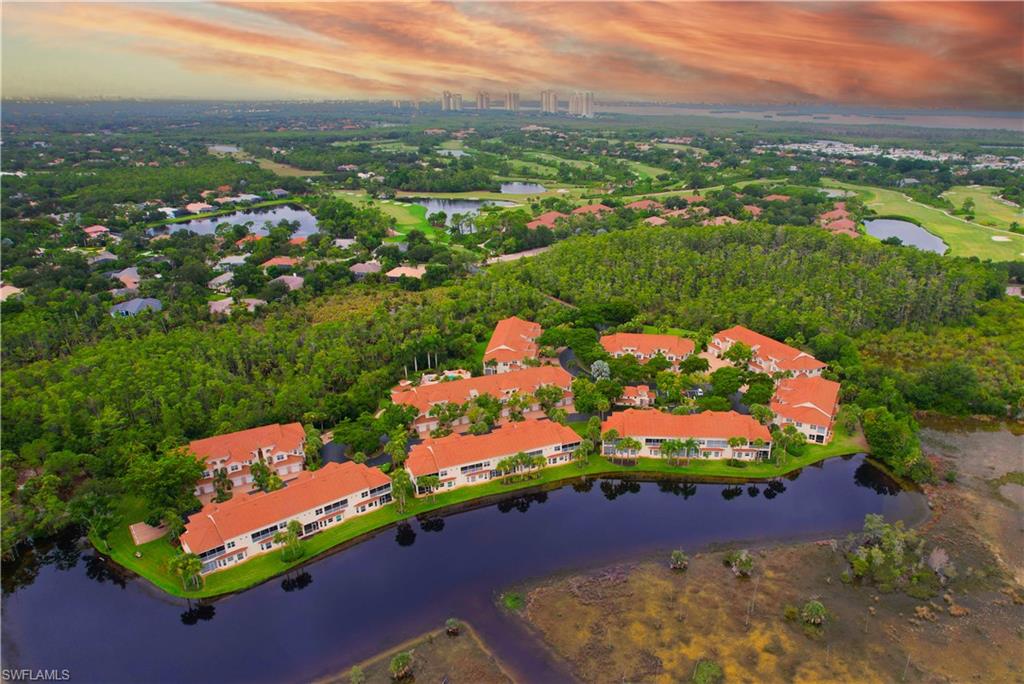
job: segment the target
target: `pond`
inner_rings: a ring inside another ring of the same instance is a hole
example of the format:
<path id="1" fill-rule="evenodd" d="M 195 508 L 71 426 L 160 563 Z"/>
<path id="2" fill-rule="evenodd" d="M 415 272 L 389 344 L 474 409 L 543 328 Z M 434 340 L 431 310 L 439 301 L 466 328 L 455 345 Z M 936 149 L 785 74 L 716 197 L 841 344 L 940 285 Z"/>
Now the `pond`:
<path id="1" fill-rule="evenodd" d="M 441 211 L 445 212 L 446 216 L 445 225 L 451 225 L 452 215 L 456 213 L 474 215 L 478 214 L 482 206 L 489 205 L 506 207 L 517 206 L 514 202 L 488 200 L 462 199 L 446 199 L 422 197 L 412 197 L 406 201 L 425 207 L 427 215 Z"/>
<path id="2" fill-rule="evenodd" d="M 866 231 L 871 235 L 880 239 L 895 237 L 900 239 L 904 245 L 912 246 L 924 251 L 928 251 L 943 255 L 947 249 L 946 244 L 939 238 L 918 225 L 906 221 L 893 219 L 873 219 L 864 222 Z"/>
<path id="3" fill-rule="evenodd" d="M 546 187 L 540 184 L 524 182 L 506 182 L 501 184 L 500 188 L 500 192 L 504 194 L 538 194 L 546 191 Z"/>
<path id="4" fill-rule="evenodd" d="M 496 593 L 514 584 L 556 573 L 685 548 L 690 554 L 715 542 L 760 543 L 776 540 L 816 540 L 860 529 L 867 512 L 915 523 L 927 513 L 921 494 L 903 491 L 861 455 L 832 460 L 783 479 L 748 486 L 595 478 L 528 494 L 511 495 L 442 517 L 409 521 L 240 594 L 201 604 L 171 598 L 140 579 L 122 577 L 90 549 L 83 550 L 71 539 L 24 556 L 20 563 L 3 567 L 3 661 L 8 668 L 69 668 L 77 681 L 269 682 L 307 680 L 329 674 L 444 623 L 452 615 L 471 622 L 494 652 L 523 681 L 562 680 L 562 674 L 526 632 L 493 605 Z"/>
<path id="5" fill-rule="evenodd" d="M 296 205 L 278 205 L 262 209 L 251 209 L 213 217 L 182 222 L 168 225 L 167 229 L 171 232 L 186 230 L 202 235 L 214 234 L 218 225 L 225 224 L 241 224 L 252 222 L 251 232 L 260 235 L 269 233 L 263 225 L 268 221 L 275 226 L 280 220 L 298 221 L 300 227 L 292 234 L 297 237 L 307 237 L 318 231 L 316 218 L 308 211 Z"/>
<path id="6" fill-rule="evenodd" d="M 439 155 L 457 158 L 466 157 L 471 155 L 463 150 L 454 149 L 440 149 L 436 151 Z"/>
<path id="7" fill-rule="evenodd" d="M 221 154 L 231 154 L 240 152 L 240 148 L 236 145 L 224 144 L 215 144 L 208 147 L 209 152 Z"/>

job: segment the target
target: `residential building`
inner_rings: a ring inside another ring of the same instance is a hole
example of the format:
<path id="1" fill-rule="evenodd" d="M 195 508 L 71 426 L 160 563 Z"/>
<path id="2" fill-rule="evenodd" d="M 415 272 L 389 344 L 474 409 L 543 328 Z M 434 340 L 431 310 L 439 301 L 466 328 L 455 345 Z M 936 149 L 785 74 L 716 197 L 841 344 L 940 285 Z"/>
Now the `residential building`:
<path id="1" fill-rule="evenodd" d="M 577 91 L 570 96 L 569 105 L 569 115 L 585 118 L 593 118 L 595 115 L 594 96 L 593 92 L 587 91 L 583 92 Z"/>
<path id="2" fill-rule="evenodd" d="M 88 241 L 101 241 L 107 237 L 110 233 L 110 230 L 106 227 L 102 225 L 94 225 L 83 228 L 83 232 L 84 232 Z"/>
<path id="3" fill-rule="evenodd" d="M 490 98 L 488 93 L 483 91 L 479 91 L 476 95 L 476 109 L 479 111 L 485 111 L 490 109 Z"/>
<path id="4" fill-rule="evenodd" d="M 542 226 L 554 229 L 556 222 L 560 219 L 567 218 L 567 215 L 557 211 L 549 211 L 541 214 L 532 221 L 528 222 L 526 226 L 529 230 L 534 230 Z"/>
<path id="5" fill-rule="evenodd" d="M 276 472 L 285 481 L 302 471 L 304 460 L 305 430 L 299 422 L 284 425 L 277 423 L 189 442 L 189 450 L 204 460 L 206 468 L 196 487 L 197 496 L 214 493 L 214 474 L 216 470 L 225 469 L 235 491 L 245 491 L 251 488 L 252 481 L 251 465 L 259 460 L 266 463 L 272 472 Z"/>
<path id="6" fill-rule="evenodd" d="M 541 92 L 541 112 L 544 113 L 557 114 L 559 111 L 559 104 L 557 92 L 552 90 L 546 90 Z"/>
<path id="7" fill-rule="evenodd" d="M 216 208 L 209 204 L 204 202 L 194 202 L 186 205 L 185 208 L 186 212 L 190 214 L 198 214 L 212 211 Z"/>
<path id="8" fill-rule="evenodd" d="M 348 249 L 353 247 L 357 245 L 358 241 L 352 238 L 335 238 L 332 243 L 333 246 L 342 249 Z"/>
<path id="9" fill-rule="evenodd" d="M 0 283 L 0 302 L 6 301 L 8 298 L 17 297 L 23 293 L 23 289 L 6 283 Z"/>
<path id="10" fill-rule="evenodd" d="M 208 573 L 236 565 L 248 559 L 275 550 L 273 538 L 277 531 L 286 529 L 290 520 L 298 521 L 303 528 L 300 537 L 305 538 L 325 529 L 336 526 L 353 517 L 377 510 L 392 501 L 390 478 L 378 469 L 351 462 L 329 463 L 317 471 L 302 471 L 284 488 L 265 493 L 236 494 L 226 502 L 208 504 L 190 518 L 180 539 L 184 551 L 198 556 L 202 562 L 202 573 Z"/>
<path id="11" fill-rule="evenodd" d="M 585 214 L 600 215 L 606 212 L 612 211 L 612 208 L 600 203 L 594 204 L 585 205 L 575 208 L 572 212 L 573 215 L 581 215 Z"/>
<path id="12" fill-rule="evenodd" d="M 571 428 L 546 419 L 539 419 L 507 424 L 483 435 L 453 434 L 435 439 L 429 438 L 413 446 L 404 465 L 415 483 L 424 476 L 437 475 L 442 491 L 485 482 L 501 476 L 496 467 L 501 460 L 522 452 L 530 456 L 545 456 L 545 468 L 571 462 L 573 453 L 580 444 L 580 436 Z M 417 492 L 423 494 L 427 492 L 417 484 Z"/>
<path id="13" fill-rule="evenodd" d="M 660 211 L 664 208 L 663 205 L 656 201 L 648 199 L 641 200 L 638 200 L 625 205 L 627 208 L 639 211 Z"/>
<path id="14" fill-rule="evenodd" d="M 110 278 L 120 281 L 125 289 L 130 290 L 134 290 L 138 288 L 141 280 L 137 267 L 132 266 L 109 274 Z"/>
<path id="15" fill-rule="evenodd" d="M 426 267 L 422 265 L 414 266 L 398 266 L 388 271 L 385 275 L 389 281 L 395 282 L 399 281 L 402 277 L 419 280 L 426 274 Z"/>
<path id="16" fill-rule="evenodd" d="M 208 282 L 207 286 L 208 288 L 219 292 L 226 293 L 230 292 L 232 282 L 234 275 L 230 270 L 215 277 Z"/>
<path id="17" fill-rule="evenodd" d="M 453 93 L 446 90 L 442 92 L 441 103 L 441 111 L 462 111 L 462 95 L 458 93 Z"/>
<path id="18" fill-rule="evenodd" d="M 634 356 L 641 364 L 646 363 L 660 354 L 676 368 L 679 362 L 691 355 L 695 349 L 695 345 L 692 340 L 669 334 L 616 333 L 600 337 L 600 344 L 612 357 L 619 358 L 629 355 Z"/>
<path id="19" fill-rule="evenodd" d="M 228 297 L 223 299 L 211 301 L 208 304 L 209 310 L 211 314 L 215 314 L 230 315 L 233 308 L 238 305 L 243 306 L 248 312 L 253 313 L 260 306 L 266 305 L 267 301 L 254 298 L 242 298 L 236 303 L 232 297 Z"/>
<path id="20" fill-rule="evenodd" d="M 643 222 L 647 225 L 654 226 L 662 226 L 668 224 L 667 220 L 659 216 L 651 216 L 646 218 Z"/>
<path id="21" fill-rule="evenodd" d="M 381 264 L 375 260 L 374 260 L 353 264 L 349 269 L 357 281 L 358 280 L 362 280 L 368 275 L 380 273 L 382 269 Z"/>
<path id="22" fill-rule="evenodd" d="M 625 386 L 621 396 L 617 401 L 618 405 L 628 406 L 634 408 L 649 408 L 654 404 L 656 397 L 655 392 L 651 390 L 649 386 L 645 385 L 638 385 L 634 386 Z"/>
<path id="23" fill-rule="evenodd" d="M 261 269 L 265 270 L 274 267 L 293 267 L 297 265 L 299 261 L 295 258 L 286 256 L 276 256 L 267 260 L 260 265 Z"/>
<path id="24" fill-rule="evenodd" d="M 214 268 L 221 271 L 230 271 L 237 267 L 246 264 L 246 255 L 232 255 L 220 259 L 216 264 Z"/>
<path id="25" fill-rule="evenodd" d="M 830 442 L 832 437 L 834 420 L 837 412 L 840 387 L 839 383 L 816 376 L 800 376 L 781 380 L 778 384 L 770 406 L 775 415 L 773 422 L 781 427 L 792 425 L 812 443 L 823 444 Z"/>
<path id="26" fill-rule="evenodd" d="M 752 349 L 753 357 L 749 365 L 749 370 L 769 374 L 788 372 L 794 375 L 819 376 L 826 365 L 809 354 L 800 350 L 741 326 L 735 326 L 715 334 L 709 343 L 708 350 L 715 356 L 721 358 L 724 352 L 737 342 L 742 342 Z"/>
<path id="27" fill-rule="evenodd" d="M 504 105 L 504 110 L 515 113 L 519 112 L 520 108 L 520 96 L 518 92 L 510 91 L 505 92 Z"/>
<path id="28" fill-rule="evenodd" d="M 537 360 L 539 349 L 536 340 L 543 331 L 539 324 L 513 316 L 498 322 L 486 347 L 483 360 L 485 374 L 493 374 L 504 373 L 525 368 L 527 360 Z"/>
<path id="29" fill-rule="evenodd" d="M 302 288 L 304 284 L 304 278 L 296 275 L 282 275 L 269 281 L 269 283 L 282 283 L 287 287 L 288 291 L 294 291 Z"/>
<path id="30" fill-rule="evenodd" d="M 413 424 L 419 433 L 428 433 L 438 428 L 439 420 L 429 414 L 434 405 L 448 403 L 463 404 L 485 394 L 495 397 L 504 404 L 513 395 L 531 395 L 539 388 L 550 384 L 563 390 L 563 398 L 556 405 L 572 413 L 571 375 L 559 366 L 540 366 L 498 374 L 474 377 L 469 379 L 415 386 L 410 383 L 403 383 L 391 390 L 391 398 L 394 403 L 413 406 L 420 412 Z M 542 410 L 538 403 L 532 403 L 523 410 L 526 418 L 542 416 Z M 465 430 L 469 424 L 468 418 L 463 417 L 453 422 L 453 430 L 458 431 Z M 499 419 L 504 420 L 508 418 L 508 410 L 504 408 Z"/>
<path id="31" fill-rule="evenodd" d="M 270 193 L 273 197 L 279 199 L 286 197 L 291 193 L 283 188 L 275 188 L 270 191 Z"/>
<path id="32" fill-rule="evenodd" d="M 125 316 L 134 316 L 144 311 L 150 310 L 156 312 L 162 311 L 162 304 L 159 299 L 151 298 L 135 298 L 112 306 L 109 311 L 110 315 L 114 317 Z"/>
<path id="33" fill-rule="evenodd" d="M 677 415 L 649 409 L 645 410 L 629 409 L 612 414 L 602 425 L 602 435 L 614 429 L 620 438 L 635 438 L 641 445 L 641 449 L 625 452 L 620 449 L 617 442 L 605 443 L 603 449 L 605 454 L 618 457 L 661 457 L 661 444 L 670 439 L 684 441 L 688 439 L 695 439 L 699 445 L 694 456 L 706 459 L 729 459 L 748 460 L 767 459 L 770 455 L 772 437 L 768 428 L 749 416 L 730 411 L 724 412 L 707 411 L 695 414 Z"/>

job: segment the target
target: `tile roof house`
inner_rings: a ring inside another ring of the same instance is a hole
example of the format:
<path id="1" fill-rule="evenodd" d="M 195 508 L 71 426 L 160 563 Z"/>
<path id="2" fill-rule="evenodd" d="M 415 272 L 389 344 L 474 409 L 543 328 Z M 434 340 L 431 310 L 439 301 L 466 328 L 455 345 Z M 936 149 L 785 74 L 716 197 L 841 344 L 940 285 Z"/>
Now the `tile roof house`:
<path id="1" fill-rule="evenodd" d="M 546 467 L 567 463 L 580 443 L 580 436 L 569 427 L 544 419 L 507 423 L 484 435 L 453 434 L 439 438 L 429 438 L 412 447 L 404 466 L 415 482 L 423 476 L 437 475 L 442 490 L 452 489 L 467 485 L 486 482 L 501 475 L 496 469 L 499 461 L 520 452 L 545 456 Z M 419 486 L 418 493 L 426 493 Z"/>
<path id="2" fill-rule="evenodd" d="M 709 459 L 732 459 L 749 460 L 769 458 L 771 445 L 771 432 L 752 417 L 731 411 L 723 412 L 706 411 L 701 413 L 685 415 L 677 415 L 650 409 L 644 410 L 628 409 L 613 414 L 602 423 L 602 435 L 614 429 L 621 438 L 630 437 L 638 440 L 642 445 L 639 451 L 624 453 L 618 447 L 616 442 L 603 444 L 604 454 L 620 457 L 661 457 L 660 446 L 667 439 L 685 440 L 691 438 L 699 442 L 699 457 Z M 731 446 L 728 441 L 733 438 L 740 438 L 744 441 L 739 446 Z"/>
<path id="3" fill-rule="evenodd" d="M 217 314 L 230 315 L 233 307 L 240 304 L 250 313 L 254 312 L 257 307 L 266 305 L 267 301 L 254 298 L 243 298 L 237 304 L 231 296 L 223 299 L 211 301 L 208 303 L 210 314 Z"/>
<path id="4" fill-rule="evenodd" d="M 283 488 L 268 493 L 236 494 L 226 502 L 208 504 L 190 518 L 180 539 L 184 552 L 199 555 L 204 574 L 237 564 L 249 558 L 269 552 L 275 548 L 273 534 L 293 520 L 300 522 L 303 538 L 390 503 L 392 499 L 390 478 L 378 469 L 351 462 L 327 464 L 319 470 L 301 472 Z"/>
<path id="5" fill-rule="evenodd" d="M 659 216 L 651 216 L 646 218 L 643 222 L 648 225 L 655 226 L 662 226 L 668 224 L 668 222 L 666 219 Z"/>
<path id="6" fill-rule="evenodd" d="M 335 247 L 342 249 L 347 249 L 352 247 L 358 244 L 358 241 L 356 239 L 348 238 L 338 238 L 333 240 L 332 245 Z"/>
<path id="7" fill-rule="evenodd" d="M 234 275 L 232 271 L 227 271 L 215 277 L 207 283 L 207 287 L 210 289 L 221 292 L 229 292 Z"/>
<path id="8" fill-rule="evenodd" d="M 90 266 L 95 266 L 115 262 L 117 261 L 117 256 L 114 254 L 106 250 L 102 250 L 86 258 L 87 264 Z"/>
<path id="9" fill-rule="evenodd" d="M 536 359 L 540 350 L 535 340 L 544 332 L 539 324 L 513 316 L 498 322 L 485 349 L 483 360 L 485 374 L 496 374 L 524 368 L 526 359 Z"/>
<path id="10" fill-rule="evenodd" d="M 112 317 L 127 316 L 134 316 L 144 311 L 150 310 L 156 312 L 162 311 L 162 304 L 159 299 L 151 298 L 135 298 L 124 302 L 120 303 L 111 307 L 109 311 Z"/>
<path id="11" fill-rule="evenodd" d="M 809 376 L 820 375 L 826 364 L 819 361 L 809 354 L 800 350 L 741 326 L 735 326 L 714 334 L 708 346 L 708 351 L 720 358 L 724 352 L 736 342 L 742 342 L 753 349 L 753 358 L 749 366 L 750 370 L 770 374 L 781 372 L 789 372 L 795 375 L 805 375 Z"/>
<path id="12" fill-rule="evenodd" d="M 275 256 L 262 263 L 260 267 L 265 270 L 272 267 L 295 267 L 298 263 L 298 259 L 286 256 Z"/>
<path id="13" fill-rule="evenodd" d="M 510 372 L 426 385 L 401 384 L 390 391 L 393 403 L 414 406 L 420 413 L 413 423 L 419 433 L 426 433 L 436 429 L 440 422 L 428 414 L 435 404 L 448 403 L 463 404 L 483 394 L 491 395 L 504 403 L 512 394 L 531 395 L 541 386 L 552 385 L 563 389 L 564 397 L 557 405 L 572 413 L 571 375 L 559 366 L 538 366 Z M 534 403 L 523 412 L 528 418 L 543 415 L 539 404 Z M 464 416 L 453 424 L 453 430 L 462 431 L 468 428 L 470 422 Z M 508 410 L 503 410 L 501 416 L 503 420 L 508 418 Z"/>
<path id="14" fill-rule="evenodd" d="M 382 269 L 381 264 L 375 260 L 374 260 L 353 264 L 349 269 L 358 281 L 371 274 L 380 273 Z"/>
<path id="15" fill-rule="evenodd" d="M 534 230 L 542 226 L 550 228 L 554 228 L 558 220 L 561 219 L 567 218 L 567 215 L 557 211 L 549 211 L 541 214 L 532 221 L 528 222 L 525 226 L 529 229 Z"/>
<path id="16" fill-rule="evenodd" d="M 585 214 L 596 215 L 600 215 L 607 212 L 612 211 L 612 208 L 599 203 L 595 204 L 583 205 L 572 210 L 572 215 L 581 215 Z"/>
<path id="17" fill-rule="evenodd" d="M 196 487 L 197 496 L 214 493 L 213 476 L 215 470 L 225 468 L 236 492 L 250 488 L 252 481 L 250 465 L 258 459 L 265 462 L 284 479 L 300 471 L 305 460 L 304 445 L 306 432 L 299 422 L 287 424 L 272 424 L 189 442 L 189 450 L 204 460 L 206 468 Z"/>
<path id="18" fill-rule="evenodd" d="M 23 291 L 23 289 L 4 283 L 0 283 L 0 303 L 10 298 L 19 296 Z"/>
<path id="19" fill-rule="evenodd" d="M 105 226 L 97 224 L 83 228 L 83 232 L 85 233 L 88 240 L 101 240 L 110 234 L 110 230 Z"/>
<path id="20" fill-rule="evenodd" d="M 674 366 L 694 352 L 696 346 L 692 340 L 674 335 L 662 334 L 630 333 L 617 333 L 600 337 L 600 344 L 611 356 L 618 358 L 628 355 L 635 356 L 640 363 L 645 363 L 661 354 Z"/>
<path id="21" fill-rule="evenodd" d="M 214 210 L 213 206 L 204 202 L 193 202 L 195 203 L 190 203 L 185 206 L 186 211 L 191 214 L 198 214 Z"/>
<path id="22" fill-rule="evenodd" d="M 766 201 L 772 202 L 773 201 L 789 201 L 791 196 L 780 194 L 770 194 L 762 198 Z"/>
<path id="23" fill-rule="evenodd" d="M 656 201 L 649 199 L 644 199 L 632 202 L 626 205 L 626 208 L 643 211 L 659 211 L 663 209 L 663 205 Z"/>
<path id="24" fill-rule="evenodd" d="M 254 234 L 247 234 L 235 242 L 236 247 L 241 247 L 248 243 L 256 242 L 262 239 L 262 236 Z"/>
<path id="25" fill-rule="evenodd" d="M 649 386 L 645 385 L 637 385 L 635 386 L 625 386 L 621 395 L 617 402 L 618 404 L 635 408 L 648 408 L 654 404 L 656 397 L 655 392 L 651 390 Z"/>
<path id="26" fill-rule="evenodd" d="M 752 217 L 757 218 L 762 214 L 762 210 L 759 206 L 755 205 L 744 205 L 743 209 L 749 213 Z"/>
<path id="27" fill-rule="evenodd" d="M 399 266 L 392 269 L 384 275 L 391 281 L 397 281 L 404 276 L 404 277 L 418 280 L 423 278 L 426 272 L 426 267 L 421 265 L 415 266 Z"/>
<path id="28" fill-rule="evenodd" d="M 712 219 L 709 219 L 702 222 L 702 225 L 707 226 L 720 226 L 740 223 L 740 221 L 730 216 L 723 215 L 721 216 L 717 216 Z"/>
<path id="29" fill-rule="evenodd" d="M 770 406 L 775 415 L 774 423 L 780 426 L 792 424 L 795 428 L 806 436 L 809 442 L 823 444 L 831 441 L 834 418 L 837 412 L 840 387 L 839 383 L 816 376 L 799 376 L 781 380 L 778 384 Z"/>
<path id="30" fill-rule="evenodd" d="M 282 282 L 287 287 L 289 291 L 294 291 L 302 288 L 304 284 L 304 278 L 296 275 L 283 275 L 268 281 L 272 283 Z"/>
<path id="31" fill-rule="evenodd" d="M 247 256 L 243 255 L 230 255 L 221 259 L 216 263 L 215 268 L 219 270 L 231 270 L 246 263 Z"/>
<path id="32" fill-rule="evenodd" d="M 847 219 L 837 219 L 839 220 L 834 220 L 824 225 L 825 230 L 836 233 L 850 234 L 854 236 L 860 236 L 856 229 L 856 224 L 853 220 Z"/>
<path id="33" fill-rule="evenodd" d="M 110 277 L 121 282 L 124 288 L 132 290 L 138 288 L 141 279 L 139 275 L 137 267 L 133 266 L 111 273 Z"/>

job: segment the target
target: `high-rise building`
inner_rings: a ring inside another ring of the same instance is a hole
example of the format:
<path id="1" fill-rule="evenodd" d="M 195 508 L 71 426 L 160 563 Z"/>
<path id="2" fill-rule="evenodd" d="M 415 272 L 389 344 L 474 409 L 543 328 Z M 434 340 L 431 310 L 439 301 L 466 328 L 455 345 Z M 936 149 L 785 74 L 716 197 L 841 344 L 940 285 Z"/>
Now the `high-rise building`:
<path id="1" fill-rule="evenodd" d="M 559 105 L 557 92 L 551 90 L 547 90 L 541 92 L 541 113 L 548 113 L 557 114 L 559 110 Z"/>
<path id="2" fill-rule="evenodd" d="M 453 93 L 447 90 L 442 92 L 441 101 L 441 107 L 442 111 L 462 111 L 462 95 L 459 93 Z"/>
<path id="3" fill-rule="evenodd" d="M 518 92 L 506 91 L 504 102 L 504 110 L 512 112 L 518 112 L 520 105 L 520 97 Z"/>
<path id="4" fill-rule="evenodd" d="M 570 96 L 569 107 L 569 114 L 573 116 L 577 116 L 585 118 L 594 118 L 594 94 L 590 91 L 576 91 Z"/>
<path id="5" fill-rule="evenodd" d="M 490 98 L 488 93 L 483 91 L 479 91 L 476 96 L 476 107 L 478 111 L 484 111 L 490 109 Z"/>

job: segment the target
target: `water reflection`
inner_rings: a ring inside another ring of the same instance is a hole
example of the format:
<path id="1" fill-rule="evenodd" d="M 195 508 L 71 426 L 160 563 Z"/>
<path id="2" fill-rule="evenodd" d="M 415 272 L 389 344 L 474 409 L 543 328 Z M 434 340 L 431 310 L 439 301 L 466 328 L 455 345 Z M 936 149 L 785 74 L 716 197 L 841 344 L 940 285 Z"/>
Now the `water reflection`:
<path id="1" fill-rule="evenodd" d="M 607 500 L 613 500 L 626 494 L 638 494 L 641 490 L 640 482 L 631 480 L 623 480 L 619 481 L 607 480 L 603 480 L 600 484 L 600 489 Z"/>
<path id="2" fill-rule="evenodd" d="M 412 546 L 415 542 L 416 538 L 416 533 L 409 523 L 404 522 L 397 525 L 395 539 L 398 545 L 404 547 Z"/>
<path id="3" fill-rule="evenodd" d="M 307 587 L 312 583 L 313 579 L 311 575 L 308 571 L 302 571 L 300 572 L 290 572 L 281 583 L 282 589 L 287 592 L 299 591 Z"/>
<path id="4" fill-rule="evenodd" d="M 196 625 L 199 621 L 207 622 L 212 620 L 216 613 L 216 607 L 211 603 L 205 603 L 201 602 L 194 604 L 189 600 L 187 610 L 180 614 L 180 619 L 182 624 L 189 626 Z"/>
<path id="5" fill-rule="evenodd" d="M 865 462 L 860 465 L 854 472 L 854 481 L 857 486 L 871 489 L 876 493 L 880 495 L 893 496 L 899 494 L 902 490 L 898 482 L 887 474 L 875 467 L 871 466 Z"/>

